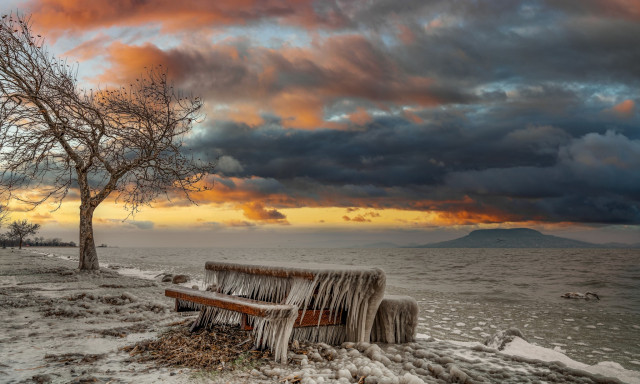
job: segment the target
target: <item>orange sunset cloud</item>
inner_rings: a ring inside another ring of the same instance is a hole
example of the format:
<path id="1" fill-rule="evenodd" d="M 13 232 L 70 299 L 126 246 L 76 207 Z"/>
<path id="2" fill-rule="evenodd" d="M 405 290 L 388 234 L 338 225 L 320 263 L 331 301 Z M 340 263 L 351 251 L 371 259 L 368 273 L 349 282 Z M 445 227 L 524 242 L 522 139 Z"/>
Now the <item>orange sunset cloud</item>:
<path id="1" fill-rule="evenodd" d="M 635 106 L 635 102 L 632 100 L 626 100 L 611 108 L 611 111 L 623 118 L 629 118 L 634 115 Z"/>
<path id="2" fill-rule="evenodd" d="M 64 31 L 76 33 L 86 30 L 116 26 L 131 26 L 155 23 L 162 25 L 164 30 L 171 31 L 182 29 L 197 29 L 204 26 L 241 24 L 266 18 L 274 18 L 291 22 L 295 24 L 306 23 L 314 24 L 319 23 L 327 24 L 338 20 L 323 19 L 313 11 L 312 2 L 305 0 L 292 0 L 288 1 L 272 0 L 267 1 L 253 0 L 218 1 L 214 2 L 195 0 L 158 0 L 151 2 L 140 2 L 124 0 L 96 0 L 87 2 L 72 0 L 31 0 L 27 6 L 34 14 L 34 20 L 40 27 L 55 31 Z"/>

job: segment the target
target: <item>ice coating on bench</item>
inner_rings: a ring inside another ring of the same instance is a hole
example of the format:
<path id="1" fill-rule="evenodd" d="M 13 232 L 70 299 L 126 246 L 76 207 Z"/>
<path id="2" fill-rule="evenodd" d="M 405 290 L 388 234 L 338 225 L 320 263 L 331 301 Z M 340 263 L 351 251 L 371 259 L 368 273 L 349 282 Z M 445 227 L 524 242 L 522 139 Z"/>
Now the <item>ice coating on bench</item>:
<path id="1" fill-rule="evenodd" d="M 416 300 L 409 296 L 386 295 L 380 304 L 374 321 L 371 333 L 371 342 L 396 343 L 404 343 L 414 341 L 418 320 L 418 306 Z"/>
<path id="2" fill-rule="evenodd" d="M 286 363 L 287 359 L 288 343 L 291 335 L 293 324 L 297 316 L 297 310 L 293 309 L 285 312 L 281 310 L 275 311 L 267 311 L 266 317 L 259 317 L 248 315 L 249 323 L 252 325 L 256 343 L 255 346 L 260 349 L 269 348 L 274 356 L 275 360 L 282 363 Z M 241 313 L 214 307 L 204 307 L 195 323 L 199 326 L 209 326 L 213 324 L 240 324 Z"/>
<path id="3" fill-rule="evenodd" d="M 339 310 L 346 311 L 347 315 L 345 326 L 297 328 L 293 331 L 293 339 L 325 342 L 334 344 L 346 341 L 368 341 L 376 312 L 384 293 L 386 278 L 384 272 L 378 268 L 366 268 L 355 266 L 342 266 L 318 264 L 287 264 L 265 263 L 255 264 L 207 262 L 205 266 L 207 284 L 214 284 L 221 293 L 248 297 L 257 300 L 287 304 L 303 309 L 326 309 L 337 316 Z M 269 319 L 253 318 L 254 325 Z M 284 334 L 280 330 L 274 338 L 279 338 Z"/>

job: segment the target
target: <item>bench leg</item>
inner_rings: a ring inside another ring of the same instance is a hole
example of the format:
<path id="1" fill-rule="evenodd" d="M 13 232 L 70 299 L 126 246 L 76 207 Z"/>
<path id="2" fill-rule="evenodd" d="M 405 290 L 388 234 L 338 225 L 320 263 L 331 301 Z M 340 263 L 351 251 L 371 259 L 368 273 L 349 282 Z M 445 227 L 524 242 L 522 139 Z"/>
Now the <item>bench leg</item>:
<path id="1" fill-rule="evenodd" d="M 241 330 L 248 331 L 252 330 L 253 328 L 248 322 L 248 315 L 243 313 L 241 315 L 241 319 L 240 326 Z"/>

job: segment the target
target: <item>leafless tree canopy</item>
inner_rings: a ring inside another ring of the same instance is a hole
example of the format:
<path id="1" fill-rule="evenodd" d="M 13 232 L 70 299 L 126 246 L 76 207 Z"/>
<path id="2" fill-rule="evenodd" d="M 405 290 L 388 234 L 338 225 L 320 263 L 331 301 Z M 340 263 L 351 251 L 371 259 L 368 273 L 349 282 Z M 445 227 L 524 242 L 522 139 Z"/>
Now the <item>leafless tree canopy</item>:
<path id="1" fill-rule="evenodd" d="M 26 202 L 36 205 L 48 199 L 61 201 L 73 187 L 79 190 L 81 203 L 80 228 L 80 269 L 98 269 L 91 222 L 94 209 L 112 193 L 132 213 L 174 188 L 182 190 L 190 200 L 190 193 L 201 190 L 203 177 L 213 169 L 213 164 L 193 159 L 183 146 L 185 136 L 201 117 L 202 101 L 196 97 L 182 97 L 175 92 L 161 68 L 147 70 L 145 75 L 125 87 L 114 89 L 79 90 L 77 79 L 77 66 L 55 58 L 45 50 L 43 37 L 33 34 L 28 18 L 7 14 L 0 23 L 0 168 L 0 182 L 2 190 L 14 198 L 25 199 L 14 191 L 29 189 L 39 194 Z M 83 265 L 84 257 L 96 259 Z"/>
<path id="2" fill-rule="evenodd" d="M 19 249 L 23 248 L 22 247 L 23 241 L 27 236 L 37 233 L 40 228 L 40 224 L 35 224 L 29 223 L 26 219 L 21 221 L 13 221 L 9 226 L 9 232 L 7 233 L 7 237 L 17 239 L 19 242 Z"/>

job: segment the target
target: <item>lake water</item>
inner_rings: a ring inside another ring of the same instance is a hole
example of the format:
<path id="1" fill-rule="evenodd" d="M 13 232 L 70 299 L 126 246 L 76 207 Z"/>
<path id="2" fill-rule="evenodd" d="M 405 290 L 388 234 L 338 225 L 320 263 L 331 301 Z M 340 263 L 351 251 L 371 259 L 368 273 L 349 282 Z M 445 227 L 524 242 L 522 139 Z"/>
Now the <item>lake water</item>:
<path id="1" fill-rule="evenodd" d="M 497 331 L 513 327 L 520 329 L 531 343 L 560 351 L 574 359 L 589 364 L 613 360 L 628 369 L 640 370 L 640 250 L 566 249 L 291 249 L 106 248 L 98 248 L 101 265 L 115 265 L 134 269 L 121 271 L 151 277 L 162 272 L 187 274 L 198 281 L 203 279 L 205 262 L 210 260 L 259 262 L 264 261 L 284 261 L 376 266 L 382 268 L 387 274 L 386 293 L 411 295 L 418 300 L 420 311 L 418 332 L 440 339 L 467 341 L 480 341 Z M 570 300 L 559 297 L 566 292 L 587 292 L 597 292 L 601 301 Z M 77 259 L 78 248 L 34 248 L 33 250 Z"/>

